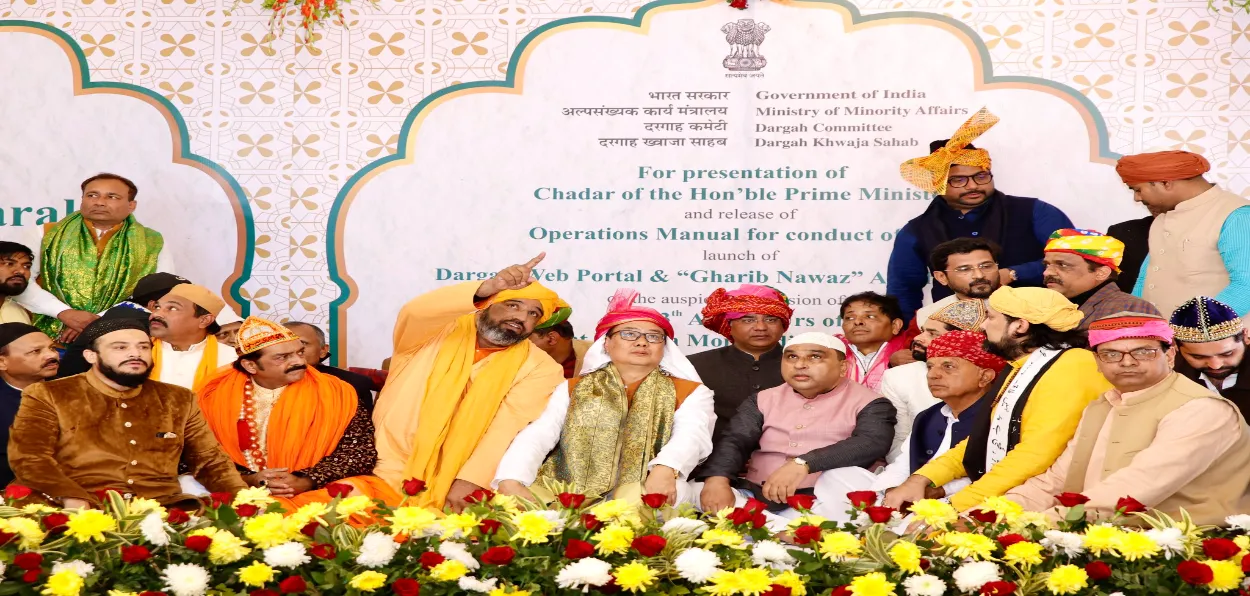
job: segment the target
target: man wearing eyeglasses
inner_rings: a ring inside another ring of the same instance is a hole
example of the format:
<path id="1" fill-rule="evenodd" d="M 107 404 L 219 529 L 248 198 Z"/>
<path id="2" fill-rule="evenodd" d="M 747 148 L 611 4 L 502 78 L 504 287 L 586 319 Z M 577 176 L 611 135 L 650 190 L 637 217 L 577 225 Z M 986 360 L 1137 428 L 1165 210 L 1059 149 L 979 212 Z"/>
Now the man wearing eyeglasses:
<path id="1" fill-rule="evenodd" d="M 1087 328 L 1092 322 L 1118 312 L 1137 312 L 1158 316 L 1162 316 L 1156 307 L 1149 302 L 1122 291 L 1116 283 L 1120 270 L 1119 266 L 1124 254 L 1124 244 L 1119 240 L 1092 230 L 1074 229 L 1062 229 L 1054 232 L 1045 249 L 1044 266 L 1044 281 L 1047 288 L 1057 291 L 1076 304 L 1084 315 L 1080 327 Z"/>
<path id="2" fill-rule="evenodd" d="M 887 293 L 898 297 L 906 317 L 910 319 L 923 302 L 922 290 L 929 281 L 929 257 L 937 246 L 952 239 L 966 237 L 991 240 L 1002 247 L 997 274 L 1000 285 L 1041 286 L 1043 274 L 1043 249 L 1053 230 L 1072 227 L 1071 221 L 1060 209 L 1038 199 L 1008 195 L 996 189 L 988 151 L 974 147 L 970 142 L 998 122 L 997 117 L 982 109 L 960 128 L 952 139 L 931 142 L 929 155 L 904 162 L 901 169 L 904 180 L 936 196 L 924 213 L 908 222 L 897 234 L 889 262 L 887 276 Z M 936 282 L 931 289 L 932 300 L 936 301 L 951 295 L 953 289 Z"/>
<path id="3" fill-rule="evenodd" d="M 1250 501 L 1250 429 L 1234 404 L 1172 370 L 1176 355 L 1173 332 L 1166 321 L 1154 315 L 1122 311 L 1094 322 L 1089 329 L 1089 341 L 1096 354 L 1099 370 L 1114 387 L 1086 407 L 1073 440 L 1050 468 L 1005 495 L 1030 510 L 1053 512 L 1058 519 L 1056 494 L 1066 492 L 1081 493 L 1090 499 L 1084 506 L 1090 517 L 1106 519 L 1114 515 L 1123 497 L 1131 497 L 1146 506 L 1178 518 L 1183 510 L 1199 525 L 1227 525 L 1226 517 L 1246 511 Z"/>

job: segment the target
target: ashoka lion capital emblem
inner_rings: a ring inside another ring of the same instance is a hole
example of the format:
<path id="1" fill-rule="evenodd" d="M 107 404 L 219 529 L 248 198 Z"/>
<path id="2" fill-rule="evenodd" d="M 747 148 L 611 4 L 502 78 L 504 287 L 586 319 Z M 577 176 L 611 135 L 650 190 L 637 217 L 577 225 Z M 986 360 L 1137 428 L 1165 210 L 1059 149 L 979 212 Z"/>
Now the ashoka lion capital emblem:
<path id="1" fill-rule="evenodd" d="M 756 71 L 762 69 L 767 63 L 766 59 L 759 53 L 759 47 L 764 41 L 765 36 L 771 29 L 768 25 L 762 22 L 758 23 L 751 19 L 740 19 L 735 22 L 726 23 L 720 30 L 726 34 L 726 40 L 731 46 L 730 54 L 724 58 L 723 63 L 724 67 L 733 71 Z"/>

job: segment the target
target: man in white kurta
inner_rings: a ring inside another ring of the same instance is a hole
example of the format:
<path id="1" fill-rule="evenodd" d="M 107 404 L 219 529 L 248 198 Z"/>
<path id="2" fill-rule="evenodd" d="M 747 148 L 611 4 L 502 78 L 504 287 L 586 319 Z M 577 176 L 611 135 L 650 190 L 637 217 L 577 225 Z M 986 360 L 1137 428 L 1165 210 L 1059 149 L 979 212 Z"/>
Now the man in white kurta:
<path id="1" fill-rule="evenodd" d="M 156 301 L 149 317 L 150 332 L 153 338 L 153 368 L 151 379 L 195 390 L 218 369 L 236 361 L 236 351 L 231 346 L 219 344 L 214 333 L 219 329 L 216 319 L 226 309 L 224 301 L 205 287 L 193 284 L 179 284 L 170 289 L 165 295 Z"/>

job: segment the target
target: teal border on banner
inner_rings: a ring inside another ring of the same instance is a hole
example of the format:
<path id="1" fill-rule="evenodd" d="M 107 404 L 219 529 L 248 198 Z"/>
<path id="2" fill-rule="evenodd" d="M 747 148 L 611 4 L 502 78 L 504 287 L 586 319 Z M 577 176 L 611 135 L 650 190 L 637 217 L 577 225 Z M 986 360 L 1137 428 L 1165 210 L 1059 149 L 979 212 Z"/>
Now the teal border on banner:
<path id="1" fill-rule="evenodd" d="M 23 20 L 0 20 L 0 33 L 11 32 L 33 29 L 54 35 L 73 53 L 71 59 L 76 61 L 81 80 L 77 82 L 81 89 L 111 91 L 128 96 L 141 95 L 155 102 L 175 126 L 175 156 L 199 165 L 221 177 L 228 185 L 242 216 L 245 252 L 238 278 L 229 287 L 230 297 L 241 306 L 243 316 L 247 316 L 250 310 L 250 302 L 244 300 L 240 292 L 243 286 L 250 278 L 252 270 L 255 244 L 255 226 L 251 210 L 242 187 L 227 170 L 212 160 L 194 153 L 191 149 L 189 131 L 185 120 L 176 106 L 163 96 L 151 89 L 127 83 L 92 81 L 86 56 L 79 44 L 63 30 L 47 24 Z"/>

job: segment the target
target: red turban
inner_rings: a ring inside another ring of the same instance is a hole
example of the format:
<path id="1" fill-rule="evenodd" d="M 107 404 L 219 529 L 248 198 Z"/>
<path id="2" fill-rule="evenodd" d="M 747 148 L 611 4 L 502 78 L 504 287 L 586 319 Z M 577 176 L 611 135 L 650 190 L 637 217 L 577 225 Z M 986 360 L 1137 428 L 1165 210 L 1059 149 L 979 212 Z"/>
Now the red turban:
<path id="1" fill-rule="evenodd" d="M 626 322 L 644 320 L 652 322 L 661 327 L 671 340 L 674 336 L 674 330 L 668 319 L 661 313 L 651 308 L 638 306 L 633 304 L 639 293 L 635 290 L 624 288 L 618 290 L 609 301 L 608 312 L 601 318 L 596 327 L 596 341 L 614 327 Z"/>
<path id="2" fill-rule="evenodd" d="M 928 348 L 926 358 L 949 357 L 965 359 L 979 367 L 992 370 L 996 373 L 1000 372 L 1007 364 L 1004 360 L 984 350 L 985 335 L 979 332 L 956 330 L 944 334 L 932 340 Z"/>
<path id="3" fill-rule="evenodd" d="M 1116 170 L 1126 185 L 1134 185 L 1149 182 L 1161 182 L 1181 180 L 1197 177 L 1210 170 L 1210 163 L 1203 156 L 1190 152 L 1174 150 L 1126 156 L 1117 161 Z"/>
<path id="4" fill-rule="evenodd" d="M 747 314 L 755 313 L 781 318 L 784 322 L 784 328 L 788 329 L 793 312 L 786 297 L 782 292 L 767 286 L 744 284 L 738 290 L 727 291 L 723 288 L 716 289 L 708 298 L 702 312 L 702 324 L 709 329 L 731 339 L 730 322 Z"/>

